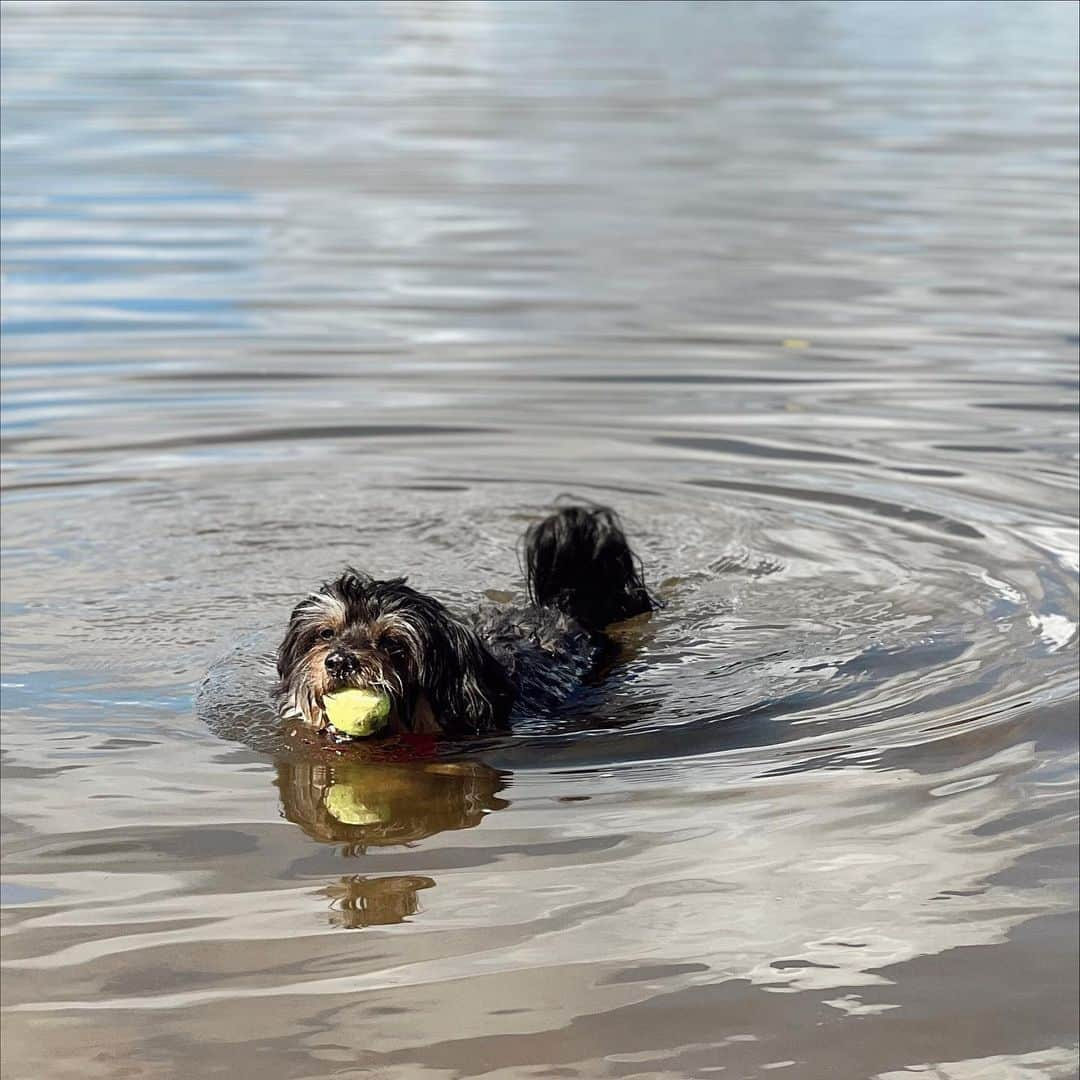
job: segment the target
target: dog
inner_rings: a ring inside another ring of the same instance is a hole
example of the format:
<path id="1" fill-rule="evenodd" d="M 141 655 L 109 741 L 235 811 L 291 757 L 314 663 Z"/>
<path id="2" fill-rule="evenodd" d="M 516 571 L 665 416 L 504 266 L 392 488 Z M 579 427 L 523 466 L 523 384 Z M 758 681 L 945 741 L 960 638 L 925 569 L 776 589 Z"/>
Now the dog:
<path id="1" fill-rule="evenodd" d="M 465 619 L 453 614 L 441 602 L 410 587 L 404 577 L 378 580 L 351 567 L 296 605 L 277 654 L 279 711 L 321 731 L 328 727 L 323 697 L 350 688 L 380 691 L 391 699 L 390 720 L 381 734 L 419 733 L 463 737 L 508 730 L 515 716 L 541 714 L 567 699 L 597 667 L 612 645 L 604 630 L 612 624 L 655 609 L 658 603 L 645 585 L 641 564 L 629 545 L 616 512 L 601 506 L 566 506 L 530 527 L 524 537 L 524 561 L 529 603 L 526 607 L 486 606 Z"/>

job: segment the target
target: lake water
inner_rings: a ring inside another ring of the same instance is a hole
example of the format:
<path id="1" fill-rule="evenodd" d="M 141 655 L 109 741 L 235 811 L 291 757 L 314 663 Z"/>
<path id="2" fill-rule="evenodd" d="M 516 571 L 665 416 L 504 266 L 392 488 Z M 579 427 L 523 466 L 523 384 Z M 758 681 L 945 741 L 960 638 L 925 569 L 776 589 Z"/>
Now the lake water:
<path id="1" fill-rule="evenodd" d="M 4 5 L 3 1074 L 4 1078 L 616 1077 L 1071 1077 L 1077 1070 L 1077 10 L 1072 3 L 902 3 L 165 3 Z M 401 761 L 288 747 L 269 716 L 267 657 L 296 598 L 351 561 L 465 606 L 493 589 L 521 597 L 516 538 L 564 491 L 619 508 L 666 608 L 622 630 L 620 664 L 576 709 L 529 723 L 507 738 Z M 361 807 L 345 822 L 332 814 L 331 791 Z"/>

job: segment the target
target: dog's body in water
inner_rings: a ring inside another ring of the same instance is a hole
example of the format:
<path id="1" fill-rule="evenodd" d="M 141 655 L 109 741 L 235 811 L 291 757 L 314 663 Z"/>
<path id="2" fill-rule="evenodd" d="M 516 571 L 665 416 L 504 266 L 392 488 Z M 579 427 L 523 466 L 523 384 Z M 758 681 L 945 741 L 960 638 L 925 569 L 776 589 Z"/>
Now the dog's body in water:
<path id="1" fill-rule="evenodd" d="M 378 580 L 351 568 L 297 605 L 277 654 L 278 698 L 282 711 L 320 730 L 328 726 L 323 699 L 344 689 L 365 689 L 387 694 L 391 703 L 388 733 L 423 732 L 460 737 L 507 729 L 515 712 L 542 713 L 570 695 L 596 666 L 611 644 L 604 631 L 610 624 L 655 609 L 656 603 L 644 584 L 640 564 L 628 544 L 616 513 L 604 507 L 566 507 L 529 528 L 524 539 L 525 568 L 530 604 L 520 608 L 486 606 L 470 617 L 458 617 L 435 599 L 410 587 L 404 578 Z"/>

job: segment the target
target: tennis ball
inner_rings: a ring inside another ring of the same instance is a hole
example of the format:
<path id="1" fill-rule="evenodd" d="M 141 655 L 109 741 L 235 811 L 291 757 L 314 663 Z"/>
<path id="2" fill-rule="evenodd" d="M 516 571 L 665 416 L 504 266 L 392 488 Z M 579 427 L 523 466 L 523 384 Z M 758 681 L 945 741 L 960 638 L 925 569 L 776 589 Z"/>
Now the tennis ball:
<path id="1" fill-rule="evenodd" d="M 373 825 L 387 822 L 391 818 L 386 809 L 369 805 L 358 798 L 356 791 L 349 783 L 335 783 L 330 786 L 324 797 L 324 804 L 328 812 L 339 822 L 346 825 Z"/>
<path id="2" fill-rule="evenodd" d="M 338 733 L 354 737 L 364 737 L 372 735 L 386 726 L 389 719 L 391 704 L 389 696 L 384 693 L 359 689 L 349 689 L 323 697 L 323 705 L 329 722 Z"/>

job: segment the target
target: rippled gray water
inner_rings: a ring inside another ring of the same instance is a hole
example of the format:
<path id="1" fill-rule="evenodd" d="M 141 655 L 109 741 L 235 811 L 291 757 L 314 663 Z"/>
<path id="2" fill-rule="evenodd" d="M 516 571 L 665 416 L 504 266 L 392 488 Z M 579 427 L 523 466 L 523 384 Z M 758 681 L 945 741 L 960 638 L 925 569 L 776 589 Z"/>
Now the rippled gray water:
<path id="1" fill-rule="evenodd" d="M 4 4 L 3 1077 L 730 1076 L 1010 1078 L 1073 1076 L 1077 1041 L 1077 10 L 1072 4 L 140 3 Z M 563 491 L 618 507 L 667 606 L 621 631 L 622 662 L 583 705 L 480 745 L 391 761 L 290 746 L 269 715 L 267 655 L 294 599 L 347 562 L 394 574 L 463 607 L 493 589 L 521 596 L 516 538 Z"/>

